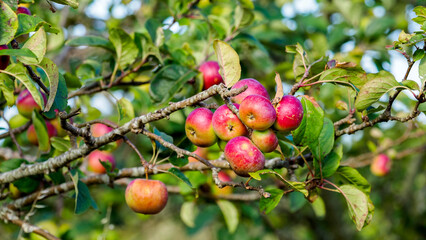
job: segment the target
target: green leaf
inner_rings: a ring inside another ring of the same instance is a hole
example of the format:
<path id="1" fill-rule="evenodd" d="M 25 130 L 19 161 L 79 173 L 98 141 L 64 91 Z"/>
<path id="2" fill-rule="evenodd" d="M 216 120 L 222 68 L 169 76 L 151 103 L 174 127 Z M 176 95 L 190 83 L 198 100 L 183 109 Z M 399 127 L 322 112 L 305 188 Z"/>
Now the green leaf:
<path id="1" fill-rule="evenodd" d="M 234 23 L 235 29 L 239 29 L 239 28 L 247 26 L 251 24 L 254 20 L 254 15 L 253 10 L 244 7 L 238 6 L 237 6 L 235 10 L 234 19 Z"/>
<path id="2" fill-rule="evenodd" d="M 239 57 L 235 51 L 230 45 L 223 41 L 219 40 L 215 40 L 213 44 L 214 49 L 216 53 L 219 65 L 221 70 L 221 74 L 224 80 L 225 84 L 228 88 L 232 87 L 241 77 L 241 69 Z"/>
<path id="3" fill-rule="evenodd" d="M 55 97 L 53 104 L 51 108 L 48 112 L 43 112 L 43 115 L 49 118 L 54 118 L 56 114 L 55 110 L 63 111 L 67 108 L 68 98 L 68 91 L 66 83 L 64 78 L 62 74 L 59 74 L 58 85 Z"/>
<path id="4" fill-rule="evenodd" d="M 169 158 L 169 162 L 173 164 L 174 166 L 181 167 L 186 166 L 184 165 L 188 164 L 188 156 L 185 155 L 185 156 L 178 158 L 177 154 L 175 152 L 171 154 Z"/>
<path id="5" fill-rule="evenodd" d="M 189 180 L 179 169 L 173 167 L 168 170 L 169 173 L 175 176 L 181 180 L 185 183 L 190 187 L 193 188 L 193 187 L 190 181 Z"/>
<path id="6" fill-rule="evenodd" d="M 39 147 L 40 151 L 46 153 L 50 151 L 50 144 L 49 137 L 45 121 L 41 115 L 35 111 L 33 111 L 32 114 L 32 122 L 34 126 L 36 133 Z"/>
<path id="7" fill-rule="evenodd" d="M 229 232 L 233 234 L 236 230 L 238 226 L 239 220 L 239 216 L 238 211 L 234 204 L 229 201 L 225 200 L 217 200 L 217 203 L 222 212 L 223 215 Z"/>
<path id="8" fill-rule="evenodd" d="M 14 11 L 16 11 L 18 7 L 18 0 L 1 0 L 5 3 Z M 20 2 L 22 3 L 23 1 L 21 0 Z"/>
<path id="9" fill-rule="evenodd" d="M 19 190 L 20 191 L 26 193 L 30 193 L 34 192 L 38 188 L 40 184 L 40 180 L 39 177 L 31 176 L 33 177 L 27 177 L 19 179 L 13 182 L 13 183 Z"/>
<path id="10" fill-rule="evenodd" d="M 419 85 L 417 84 L 418 83 L 412 80 L 405 80 L 401 82 L 401 84 L 411 89 L 412 90 L 420 90 Z"/>
<path id="11" fill-rule="evenodd" d="M 161 28 L 161 23 L 155 19 L 151 18 L 146 21 L 145 26 L 150 36 L 153 43 L 156 43 L 157 41 L 157 37 L 158 29 Z"/>
<path id="12" fill-rule="evenodd" d="M 331 176 L 335 173 L 338 168 L 340 164 L 340 161 L 342 157 L 343 153 L 343 149 L 342 145 L 340 145 L 337 147 L 329 154 L 324 158 L 321 158 L 321 163 L 322 177 L 326 178 Z M 321 176 L 320 172 L 319 161 L 315 160 L 314 163 L 315 171 L 317 176 Z"/>
<path id="13" fill-rule="evenodd" d="M 154 134 L 158 135 L 159 136 L 164 140 L 169 143 L 173 144 L 173 137 L 165 133 L 160 131 L 156 128 L 154 126 Z M 156 145 L 157 145 L 160 152 L 162 151 L 166 151 L 168 148 L 164 146 L 157 141 L 155 141 Z"/>
<path id="14" fill-rule="evenodd" d="M 316 141 L 320 135 L 323 127 L 324 117 L 324 112 L 320 106 L 315 106 L 311 101 L 304 97 L 303 97 L 301 101 L 304 111 L 303 119 L 300 125 L 293 133 L 293 139 L 296 145 L 301 145 L 305 146 L 310 144 Z"/>
<path id="15" fill-rule="evenodd" d="M 66 83 L 67 88 L 79 88 L 83 85 L 82 84 L 79 78 L 76 76 L 68 72 L 64 74 L 64 76 Z"/>
<path id="16" fill-rule="evenodd" d="M 3 94 L 3 95 L 6 100 L 8 106 L 12 106 L 15 104 L 14 89 L 14 83 L 6 74 L 2 73 L 0 73 L 0 89 Z"/>
<path id="17" fill-rule="evenodd" d="M 183 223 L 187 226 L 192 228 L 195 227 L 195 220 L 198 214 L 198 209 L 196 204 L 194 204 L 196 203 L 192 201 L 190 202 L 184 202 L 181 207 L 180 216 Z"/>
<path id="18" fill-rule="evenodd" d="M 84 212 L 89 209 L 90 206 L 94 208 L 96 210 L 98 210 L 97 206 L 94 200 L 90 194 L 90 192 L 86 184 L 79 180 L 79 175 L 78 171 L 73 170 L 72 172 L 71 170 L 71 177 L 75 187 L 75 214 L 80 214 Z"/>
<path id="19" fill-rule="evenodd" d="M 348 183 L 355 186 L 359 189 L 365 193 L 369 194 L 371 190 L 371 186 L 369 183 L 356 169 L 346 166 L 340 166 L 335 173 L 335 176 L 339 178 L 339 180 L 343 181 L 343 183 Z"/>
<path id="20" fill-rule="evenodd" d="M 135 117 L 135 115 L 132 103 L 127 99 L 126 98 L 122 98 L 117 101 L 117 105 L 119 110 L 119 123 L 127 122 Z"/>
<path id="21" fill-rule="evenodd" d="M 265 169 L 250 173 L 249 174 L 252 178 L 257 180 L 260 181 L 261 179 L 260 175 L 267 174 L 272 174 L 276 176 L 282 181 L 288 185 L 289 187 L 298 192 L 300 192 L 305 196 L 307 197 L 309 193 L 305 187 L 306 187 L 306 184 L 303 182 L 295 182 L 289 181 L 282 177 L 279 173 L 269 169 Z"/>
<path id="22" fill-rule="evenodd" d="M 284 193 L 284 191 L 279 189 L 272 189 L 265 191 L 269 193 L 270 193 L 270 197 L 266 198 L 262 196 L 260 200 L 259 205 L 260 211 L 266 214 L 267 214 L 270 212 L 277 206 L 281 199 Z"/>
<path id="23" fill-rule="evenodd" d="M 0 1 L 0 45 L 8 44 L 8 43 L 12 41 L 17 30 L 18 26 L 18 19 L 16 14 L 15 13 L 7 4 L 2 1 Z"/>
<path id="24" fill-rule="evenodd" d="M 114 46 L 117 57 L 117 62 L 119 65 L 120 69 L 123 69 L 129 65 L 129 64 L 133 63 L 136 58 L 138 54 L 138 51 L 135 51 L 137 48 L 133 40 L 124 30 L 118 28 L 114 28 L 109 30 L 109 36 L 110 40 Z"/>
<path id="25" fill-rule="evenodd" d="M 46 52 L 47 41 L 46 34 L 46 33 L 43 27 L 41 27 L 37 32 L 26 41 L 22 48 L 27 48 L 33 52 L 36 56 L 36 58 L 22 57 L 24 56 L 18 57 L 18 60 L 27 65 L 38 64 L 42 61 Z"/>
<path id="26" fill-rule="evenodd" d="M 51 140 L 52 146 L 57 150 L 61 152 L 65 152 L 69 150 L 71 147 L 71 145 L 70 140 L 65 139 L 58 137 L 52 137 Z"/>
<path id="27" fill-rule="evenodd" d="M 290 212 L 294 213 L 301 209 L 304 205 L 308 202 L 303 194 L 299 192 L 292 192 L 289 194 L 290 204 Z"/>
<path id="28" fill-rule="evenodd" d="M 1 55 L 16 56 L 23 56 L 25 57 L 36 58 L 36 56 L 31 50 L 27 49 L 2 49 L 4 50 L 0 50 L 0 57 Z"/>
<path id="29" fill-rule="evenodd" d="M 64 5 L 68 5 L 75 9 L 77 9 L 79 5 L 78 0 L 51 0 L 54 2 Z"/>
<path id="30" fill-rule="evenodd" d="M 150 85 L 150 95 L 154 102 L 160 103 L 164 103 L 169 101 L 184 85 L 186 83 L 191 79 L 197 75 L 197 73 L 185 67 L 178 65 L 168 65 L 160 70 L 154 77 Z"/>
<path id="31" fill-rule="evenodd" d="M 14 77 L 20 81 L 30 92 L 35 101 L 41 108 L 42 109 L 44 109 L 44 101 L 42 98 L 41 94 L 36 87 L 34 82 L 27 76 L 26 71 L 27 71 L 25 67 L 24 67 L 22 63 L 12 64 L 8 66 L 5 70 L 0 70 L 0 72 L 2 72 Z"/>
<path id="32" fill-rule="evenodd" d="M 379 100 L 382 95 L 396 88 L 401 86 L 395 79 L 391 73 L 382 71 L 381 73 L 369 75 L 369 78 L 373 79 L 368 82 L 361 88 L 356 100 L 355 99 L 355 104 L 356 110 L 360 112 L 366 109 L 374 103 Z"/>
<path id="33" fill-rule="evenodd" d="M 324 218 L 324 217 L 326 213 L 325 203 L 321 197 L 318 197 L 311 205 L 314 211 L 315 215 L 319 218 Z"/>
<path id="34" fill-rule="evenodd" d="M 366 72 L 361 68 L 357 67 L 353 67 L 355 68 L 332 68 L 325 71 L 324 72 L 320 77 L 319 81 L 332 81 L 337 84 L 350 87 L 352 85 L 359 89 L 368 81 Z M 344 83 L 348 83 L 349 84 L 344 84 Z"/>
<path id="35" fill-rule="evenodd" d="M 423 84 L 426 84 L 426 58 L 424 58 L 420 61 L 419 68 L 419 76 Z"/>
<path id="36" fill-rule="evenodd" d="M 19 26 L 15 35 L 15 38 L 22 35 L 39 30 L 42 26 L 46 32 L 48 32 L 56 34 L 60 32 L 61 31 L 57 28 L 52 26 L 52 25 L 45 21 L 41 18 L 37 16 L 31 15 L 22 14 L 18 14 L 18 16 Z"/>
<path id="37" fill-rule="evenodd" d="M 44 58 L 40 63 L 35 65 L 43 70 L 46 75 L 48 79 L 49 83 L 49 95 L 47 103 L 45 107 L 44 111 L 49 111 L 53 104 L 55 100 L 56 94 L 58 89 L 59 77 L 59 73 L 58 68 L 55 63 L 54 63 L 49 59 L 48 58 Z"/>
<path id="38" fill-rule="evenodd" d="M 423 59 L 423 58 L 425 55 L 425 53 L 423 49 L 417 49 L 413 54 L 413 60 L 416 61 Z"/>
<path id="39" fill-rule="evenodd" d="M 23 164 L 28 164 L 28 161 L 24 159 L 14 158 L 16 159 L 10 159 L 6 161 L 1 162 L 0 165 L 0 172 L 6 172 L 15 169 L 19 167 Z"/>
<path id="40" fill-rule="evenodd" d="M 77 37 L 67 41 L 66 44 L 67 45 L 75 47 L 84 46 L 100 47 L 113 52 L 115 51 L 114 45 L 107 39 L 99 36 L 83 36 L 81 37 Z"/>
<path id="41" fill-rule="evenodd" d="M 333 149 L 334 143 L 334 127 L 333 123 L 330 119 L 326 118 L 324 118 L 324 122 L 323 127 L 319 136 L 318 139 L 314 141 L 309 144 L 309 147 L 315 159 L 319 160 L 320 159 L 324 158 Z"/>
<path id="42" fill-rule="evenodd" d="M 349 214 L 351 218 L 355 224 L 358 231 L 362 229 L 369 213 L 368 198 L 366 194 L 354 186 L 352 185 L 343 185 L 339 187 L 341 191 L 346 200 L 349 210 Z"/>

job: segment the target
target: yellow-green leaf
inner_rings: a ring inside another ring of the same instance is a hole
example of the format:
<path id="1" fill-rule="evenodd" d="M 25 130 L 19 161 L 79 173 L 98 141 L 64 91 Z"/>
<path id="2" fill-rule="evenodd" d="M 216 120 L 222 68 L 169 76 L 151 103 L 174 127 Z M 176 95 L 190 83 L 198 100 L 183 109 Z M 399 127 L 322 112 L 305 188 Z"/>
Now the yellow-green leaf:
<path id="1" fill-rule="evenodd" d="M 241 69 L 239 57 L 235 51 L 230 45 L 223 41 L 219 40 L 215 40 L 213 46 L 217 56 L 218 62 L 220 66 L 221 70 L 221 74 L 224 80 L 225 84 L 228 88 L 233 86 L 240 78 L 241 74 Z"/>

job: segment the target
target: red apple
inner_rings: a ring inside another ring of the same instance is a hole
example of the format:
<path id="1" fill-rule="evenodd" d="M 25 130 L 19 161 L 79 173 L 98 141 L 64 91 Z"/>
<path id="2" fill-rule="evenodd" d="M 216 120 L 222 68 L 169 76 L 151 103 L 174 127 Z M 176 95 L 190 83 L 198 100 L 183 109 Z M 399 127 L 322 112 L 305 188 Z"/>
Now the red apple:
<path id="1" fill-rule="evenodd" d="M 1 57 L 0 55 L 0 70 L 2 70 L 6 69 L 10 62 L 10 56 L 6 55 L 2 55 Z M 0 45 L 0 50 L 7 49 L 8 49 L 7 45 Z"/>
<path id="2" fill-rule="evenodd" d="M 93 137 L 100 137 L 106 134 L 107 133 L 111 132 L 114 129 L 106 125 L 101 123 L 96 123 L 91 126 L 91 132 Z"/>
<path id="3" fill-rule="evenodd" d="M 263 152 L 268 153 L 273 151 L 277 148 L 278 144 L 278 139 L 276 135 L 272 129 L 268 129 L 264 131 L 253 130 L 252 135 L 251 134 L 251 139 L 256 146 Z"/>
<path id="4" fill-rule="evenodd" d="M 203 89 L 205 90 L 211 87 L 211 86 L 219 84 L 223 82 L 222 76 L 220 75 L 219 71 L 220 67 L 218 63 L 215 61 L 207 61 L 200 66 L 199 71 L 202 73 L 203 77 L 203 83 L 204 81 Z"/>
<path id="5" fill-rule="evenodd" d="M 269 95 L 265 87 L 259 82 L 255 79 L 251 78 L 246 78 L 248 79 L 243 79 L 237 82 L 232 88 L 233 89 L 241 88 L 245 85 L 249 86 L 248 87 L 245 91 L 232 98 L 234 102 L 239 104 L 243 101 L 245 97 L 252 95 L 259 95 L 264 97 L 268 99 L 270 99 Z"/>
<path id="6" fill-rule="evenodd" d="M 125 193 L 125 199 L 128 206 L 135 212 L 145 214 L 156 214 L 163 210 L 167 203 L 168 199 L 168 194 L 167 189 L 164 183 L 160 181 L 156 180 L 135 179 L 128 184 Z"/>
<path id="7" fill-rule="evenodd" d="M 302 121 L 304 112 L 303 107 L 299 99 L 291 95 L 285 95 L 276 106 L 276 110 L 277 118 L 274 127 L 279 131 L 288 132 L 297 129 Z"/>
<path id="8" fill-rule="evenodd" d="M 373 174 L 377 176 L 383 176 L 389 173 L 389 172 L 391 168 L 391 161 L 389 157 L 387 155 L 383 154 L 378 154 L 380 155 L 376 156 L 370 166 L 370 169 Z"/>
<path id="9" fill-rule="evenodd" d="M 31 12 L 28 8 L 24 7 L 18 7 L 17 12 L 17 14 L 22 14 L 31 15 Z"/>
<path id="10" fill-rule="evenodd" d="M 197 147 L 195 151 L 192 153 L 194 153 L 207 160 L 208 160 L 208 148 Z M 198 160 L 192 157 L 188 157 L 188 162 L 198 162 Z"/>
<path id="11" fill-rule="evenodd" d="M 248 131 L 244 125 L 240 120 L 226 105 L 222 105 L 217 109 L 213 115 L 213 127 L 214 131 L 219 138 L 225 141 L 227 141 L 235 137 L 240 136 L 247 135 Z M 238 110 L 240 104 L 234 104 Z"/>
<path id="12" fill-rule="evenodd" d="M 255 146 L 251 140 L 244 136 L 240 136 L 232 139 L 226 144 L 224 152 L 225 156 L 231 167 L 237 175 L 245 177 L 249 176 L 248 172 L 255 172 L 264 168 L 265 162 L 265 158 L 262 152 Z"/>
<path id="13" fill-rule="evenodd" d="M 27 137 L 30 143 L 31 143 L 34 145 L 38 145 L 38 140 L 34 125 L 32 124 L 31 124 L 27 131 Z M 48 121 L 45 121 L 46 126 L 49 138 L 54 137 L 52 136 L 57 136 L 57 131 L 55 127 Z"/>
<path id="14" fill-rule="evenodd" d="M 275 109 L 271 103 L 269 99 L 259 95 L 250 95 L 245 98 L 240 105 L 239 112 L 241 120 L 246 126 L 255 130 L 265 130 L 272 126 L 276 119 L 276 113 Z"/>
<path id="15" fill-rule="evenodd" d="M 98 161 L 103 161 L 103 162 L 107 161 L 111 163 L 112 168 L 115 168 L 115 160 L 114 156 L 110 153 L 105 151 L 95 150 L 88 155 L 88 170 L 97 173 L 105 173 L 106 171 L 105 167 Z"/>
<path id="16" fill-rule="evenodd" d="M 29 119 L 31 119 L 32 114 L 33 110 L 39 111 L 42 109 L 41 108 L 36 102 L 29 91 L 30 90 L 24 89 L 18 96 L 16 104 L 19 113 L 23 116 Z M 45 104 L 47 101 L 46 96 L 41 91 L 41 94 L 43 98 Z"/>
<path id="17" fill-rule="evenodd" d="M 197 108 L 191 112 L 188 116 L 186 120 L 185 127 L 185 131 L 188 138 L 193 144 L 202 147 L 207 147 L 212 145 L 217 142 L 217 138 L 213 129 L 212 123 L 213 113 L 209 109 L 205 108 Z"/>
<path id="18" fill-rule="evenodd" d="M 225 188 L 220 188 L 213 184 L 212 191 L 213 194 L 218 195 L 228 195 L 232 193 L 233 189 L 233 188 L 229 186 L 223 187 Z M 232 180 L 230 176 L 224 171 L 223 170 L 218 173 L 218 178 L 223 182 L 231 182 Z"/>

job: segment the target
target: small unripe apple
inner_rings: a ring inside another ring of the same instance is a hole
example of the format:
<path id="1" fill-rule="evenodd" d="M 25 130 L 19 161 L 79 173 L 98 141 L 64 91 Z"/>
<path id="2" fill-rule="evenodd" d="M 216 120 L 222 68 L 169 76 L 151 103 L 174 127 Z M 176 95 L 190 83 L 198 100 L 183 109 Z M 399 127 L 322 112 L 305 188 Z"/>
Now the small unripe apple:
<path id="1" fill-rule="evenodd" d="M 287 132 L 297 129 L 302 121 L 304 112 L 303 107 L 299 99 L 291 95 L 285 95 L 276 106 L 276 110 L 277 118 L 274 126 L 278 131 Z"/>
<path id="2" fill-rule="evenodd" d="M 226 144 L 224 152 L 226 160 L 229 162 L 231 167 L 237 175 L 245 177 L 249 177 L 249 172 L 255 172 L 264 168 L 265 162 L 265 158 L 262 152 L 255 146 L 251 140 L 244 136 L 240 136 L 232 139 Z"/>
<path id="3" fill-rule="evenodd" d="M 16 104 L 19 113 L 23 116 L 29 119 L 31 119 L 32 114 L 33 110 L 39 111 L 42 109 L 41 108 L 36 102 L 29 91 L 30 90 L 24 89 L 18 96 Z M 41 91 L 41 94 L 44 100 L 45 104 L 47 100 L 45 95 Z"/>
<path id="4" fill-rule="evenodd" d="M 111 163 L 112 170 L 113 168 L 114 170 L 116 163 L 115 165 L 115 160 L 114 155 L 110 153 L 105 151 L 95 150 L 88 155 L 88 170 L 93 172 L 103 174 L 101 173 L 106 173 L 106 169 L 104 167 L 100 162 L 100 161 L 105 162 L 107 161 Z"/>
<path id="5" fill-rule="evenodd" d="M 9 186 L 10 196 L 12 199 L 16 199 L 20 197 L 21 196 L 21 192 L 19 190 L 13 183 L 10 183 Z"/>
<path id="6" fill-rule="evenodd" d="M 272 129 L 266 129 L 268 130 L 261 131 L 255 130 L 252 132 L 251 139 L 253 142 L 262 152 L 267 153 L 274 151 L 277 148 L 278 144 L 278 139 L 276 135 Z"/>
<path id="7" fill-rule="evenodd" d="M 203 158 L 207 160 L 208 160 L 208 148 L 197 147 L 195 151 L 192 153 L 194 153 Z M 192 157 L 188 157 L 188 161 L 189 163 L 194 162 L 198 162 L 198 160 Z"/>
<path id="8" fill-rule="evenodd" d="M 246 126 L 255 130 L 265 130 L 272 126 L 276 119 L 276 113 L 275 109 L 271 103 L 269 99 L 259 95 L 250 95 L 245 98 L 241 103 L 239 108 L 239 112 L 241 120 Z"/>
<path id="9" fill-rule="evenodd" d="M 208 147 L 216 143 L 217 139 L 216 135 L 213 129 L 212 123 L 213 113 L 209 109 L 205 108 L 197 108 L 191 112 L 188 116 L 186 120 L 185 127 L 185 131 L 188 138 L 194 145 L 201 147 Z"/>
<path id="10" fill-rule="evenodd" d="M 270 99 L 269 95 L 265 87 L 259 82 L 255 79 L 251 78 L 246 78 L 248 79 L 243 79 L 239 81 L 234 85 L 233 85 L 232 89 L 235 89 L 243 87 L 245 85 L 249 86 L 248 87 L 245 91 L 232 98 L 232 100 L 236 103 L 240 104 L 247 96 L 254 95 L 259 95 L 264 97 L 268 99 Z"/>
<path id="11" fill-rule="evenodd" d="M 31 12 L 28 8 L 20 6 L 20 8 L 19 6 L 16 12 L 18 14 L 22 14 L 31 15 Z"/>
<path id="12" fill-rule="evenodd" d="M 218 63 L 215 61 L 207 61 L 200 66 L 199 70 L 202 74 L 203 76 L 203 84 L 204 82 L 203 89 L 205 90 L 211 87 L 211 86 L 223 83 L 223 81 L 222 77 L 219 72 L 220 67 Z"/>
<path id="13" fill-rule="evenodd" d="M 62 128 L 61 125 L 59 117 L 54 119 L 49 122 L 54 126 L 57 131 L 57 136 L 59 137 L 63 137 L 67 135 L 67 131 Z"/>
<path id="14" fill-rule="evenodd" d="M 218 195 L 228 195 L 232 193 L 233 189 L 232 187 L 228 186 L 221 188 L 220 188 L 214 184 L 213 183 L 212 190 L 211 188 L 213 194 Z M 218 177 L 220 181 L 225 182 L 230 182 L 232 181 L 231 177 L 223 170 L 218 173 Z"/>
<path id="15" fill-rule="evenodd" d="M 377 176 L 384 176 L 390 172 L 391 166 L 391 162 L 390 158 L 386 155 L 384 154 L 380 154 L 374 158 L 373 161 L 370 166 L 370 169 L 373 174 Z"/>
<path id="16" fill-rule="evenodd" d="M 239 118 L 226 106 L 228 105 L 222 105 L 217 109 L 213 115 L 213 127 L 214 131 L 219 138 L 225 141 L 227 141 L 235 137 L 240 136 L 247 135 L 248 132 L 246 128 Z M 237 109 L 239 108 L 239 104 L 234 104 Z"/>
<path id="17" fill-rule="evenodd" d="M 135 179 L 128 184 L 125 193 L 125 199 L 128 206 L 135 212 L 145 214 L 156 214 L 163 210 L 167 203 L 168 199 L 168 194 L 166 186 L 163 182 L 157 180 Z"/>
<path id="18" fill-rule="evenodd" d="M 6 69 L 10 62 L 10 56 L 6 55 L 2 55 L 1 57 L 0 55 L 0 70 L 2 70 Z M 7 49 L 8 49 L 7 45 L 0 45 L 0 50 Z"/>
<path id="19" fill-rule="evenodd" d="M 30 143 L 31 143 L 34 145 L 39 145 L 38 140 L 35 128 L 33 124 L 31 124 L 27 131 L 27 137 Z M 56 136 L 57 136 L 57 131 L 55 127 L 48 121 L 45 121 L 47 131 L 49 138 Z"/>

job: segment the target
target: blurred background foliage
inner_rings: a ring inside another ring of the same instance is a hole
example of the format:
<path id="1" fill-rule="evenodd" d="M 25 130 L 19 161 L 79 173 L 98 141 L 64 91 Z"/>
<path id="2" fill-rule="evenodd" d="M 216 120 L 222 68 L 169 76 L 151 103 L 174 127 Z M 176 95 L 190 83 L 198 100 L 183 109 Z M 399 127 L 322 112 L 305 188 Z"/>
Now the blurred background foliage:
<path id="1" fill-rule="evenodd" d="M 91 35 L 108 38 L 108 28 L 122 28 L 134 38 L 140 37 L 142 43 L 153 45 L 151 61 L 126 80 L 148 81 L 155 76 L 161 66 L 175 64 L 195 70 L 206 59 L 216 60 L 212 46 L 213 39 L 227 40 L 239 54 L 242 68 L 242 78 L 255 78 L 266 86 L 271 96 L 275 95 L 275 71 L 281 74 L 287 93 L 295 81 L 293 66 L 294 55 L 285 53 L 285 46 L 300 43 L 305 49 L 311 62 L 322 57 L 343 62 L 353 62 L 361 66 L 368 72 L 391 71 L 399 82 L 403 78 L 407 65 L 404 58 L 385 48 L 396 40 L 401 30 L 411 33 L 420 27 L 411 21 L 414 16 L 412 8 L 426 3 L 422 0 L 317 0 L 263 0 L 249 1 L 201 0 L 188 10 L 188 5 L 194 1 L 162 0 L 81 0 L 78 10 L 54 4 L 57 13 L 50 13 L 48 2 L 36 0 L 28 6 L 32 12 L 61 29 L 60 34 L 49 34 L 47 56 L 57 64 L 65 75 L 69 92 L 109 74 L 114 70 L 114 55 L 104 48 L 74 47 L 65 42 L 77 37 Z M 169 175 L 154 176 L 169 185 L 179 186 L 183 196 L 172 194 L 165 210 L 157 215 L 149 217 L 135 214 L 124 204 L 124 187 L 95 186 L 90 188 L 99 210 L 90 210 L 78 216 L 73 215 L 74 203 L 71 192 L 39 203 L 49 207 L 38 209 L 30 221 L 55 233 L 63 239 L 198 239 L 423 239 L 426 231 L 426 155 L 422 153 L 397 158 L 398 154 L 408 147 L 426 145 L 425 134 L 417 138 L 406 141 L 387 150 L 388 154 L 395 159 L 390 174 L 380 178 L 371 174 L 367 162 L 357 170 L 372 184 L 371 198 L 376 208 L 372 222 L 359 233 L 347 215 L 347 208 L 340 194 L 321 192 L 326 212 L 316 212 L 306 200 L 295 192 L 283 198 L 276 209 L 267 215 L 258 212 L 258 202 L 235 202 L 241 219 L 234 234 L 229 233 L 219 207 L 212 200 L 200 198 L 195 200 L 193 191 Z M 124 97 L 131 101 L 136 115 L 147 113 L 167 104 L 154 101 L 149 94 L 150 83 L 135 87 L 115 87 L 108 93 L 98 93 L 92 96 L 81 96 L 71 99 L 68 105 L 81 107 L 84 113 L 74 120 L 80 122 L 96 119 L 106 119 L 120 123 L 116 99 Z M 405 132 L 414 130 L 425 131 L 425 117 L 423 113 L 415 122 L 406 124 L 392 122 L 384 123 L 338 140 L 345 147 L 343 160 L 389 146 Z M 307 94 L 316 98 L 325 111 L 327 117 L 336 121 L 346 116 L 348 112 L 335 107 L 339 100 L 348 105 L 348 90 L 341 86 L 325 84 L 320 87 L 299 90 L 298 94 Z M 190 148 L 185 136 L 183 124 L 190 109 L 171 114 L 170 120 L 157 121 L 153 126 L 173 137 L 175 142 Z M 122 143 L 114 152 L 118 168 L 139 166 L 139 158 Z M 193 228 L 186 226 L 178 214 L 185 200 L 196 201 L 198 211 Z M 176 101 L 192 95 L 201 89 L 199 75 L 196 81 L 185 85 L 175 93 L 171 101 Z M 131 136 L 147 160 L 152 156 L 151 142 L 145 136 Z M 19 227 L 0 223 L 0 239 L 15 239 L 19 231 Z M 211 176 L 196 172 L 187 174 L 195 186 L 210 186 Z M 401 94 L 394 107 L 397 111 L 408 112 L 415 102 L 405 94 Z M 218 147 L 213 146 L 209 158 L 214 159 L 220 155 Z M 409 79 L 419 81 L 415 65 Z M 162 152 L 158 159 L 166 158 L 171 152 Z M 7 139 L 3 146 L 13 146 Z M 305 173 L 307 169 L 300 169 L 298 173 Z M 238 14 L 244 14 L 239 21 Z M 155 30 L 162 25 L 162 31 Z M 13 115 L 13 108 L 8 114 Z"/>

